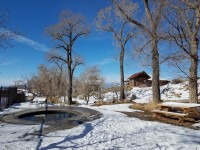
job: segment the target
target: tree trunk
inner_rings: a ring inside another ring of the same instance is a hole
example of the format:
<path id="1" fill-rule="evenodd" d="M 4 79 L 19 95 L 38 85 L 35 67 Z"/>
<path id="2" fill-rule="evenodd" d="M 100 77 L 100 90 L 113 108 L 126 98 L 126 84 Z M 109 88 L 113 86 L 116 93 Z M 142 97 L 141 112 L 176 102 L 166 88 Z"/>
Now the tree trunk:
<path id="1" fill-rule="evenodd" d="M 120 90 L 120 100 L 124 100 L 125 99 L 125 95 L 124 90 L 125 92 L 124 79 L 124 51 L 125 51 L 124 47 L 121 48 L 120 59 L 120 83 L 121 81 L 120 85 L 121 83 Z"/>
<path id="2" fill-rule="evenodd" d="M 116 96 L 116 100 L 120 99 L 118 97 L 118 92 L 117 91 L 115 92 Z"/>
<path id="3" fill-rule="evenodd" d="M 86 104 L 87 106 L 89 102 L 89 98 L 90 96 L 88 92 Z"/>
<path id="4" fill-rule="evenodd" d="M 99 86 L 99 94 L 98 99 L 102 99 L 102 97 L 101 88 Z"/>
<path id="5" fill-rule="evenodd" d="M 152 44 L 152 71 L 153 69 L 152 78 L 152 86 L 153 98 L 153 102 L 155 103 L 159 103 L 161 102 L 160 97 L 160 92 L 159 77 L 159 56 L 157 44 L 158 42 L 156 38 L 154 36 L 154 39 L 152 38 L 153 39 Z"/>
<path id="6" fill-rule="evenodd" d="M 68 104 L 71 105 L 72 103 L 72 78 L 71 73 L 68 73 L 69 77 L 68 76 L 69 81 L 68 94 Z"/>
<path id="7" fill-rule="evenodd" d="M 69 52 L 68 55 L 68 79 L 69 83 L 68 92 L 68 103 L 69 105 L 73 104 L 72 99 L 72 77 L 73 79 L 72 75 L 73 77 L 72 72 L 72 66 L 71 68 L 72 63 L 72 59 L 71 52 Z"/>
<path id="8" fill-rule="evenodd" d="M 192 47 L 191 54 L 191 61 L 190 70 L 189 85 L 189 102 L 192 103 L 198 103 L 198 84 L 197 82 L 198 78 L 197 74 L 198 64 L 198 39 L 194 38 L 193 39 L 191 43 L 191 49 Z"/>

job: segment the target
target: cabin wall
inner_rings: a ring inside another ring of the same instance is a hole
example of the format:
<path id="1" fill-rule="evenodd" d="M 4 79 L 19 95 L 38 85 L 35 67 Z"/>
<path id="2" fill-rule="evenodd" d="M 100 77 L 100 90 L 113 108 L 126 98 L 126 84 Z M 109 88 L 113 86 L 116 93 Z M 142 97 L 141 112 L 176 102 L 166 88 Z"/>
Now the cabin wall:
<path id="1" fill-rule="evenodd" d="M 132 80 L 129 80 L 128 83 L 129 86 L 136 87 L 141 87 L 148 86 L 148 78 L 143 77 L 139 77 Z"/>
<path id="2" fill-rule="evenodd" d="M 138 80 L 130 80 L 127 85 L 129 85 L 131 87 L 148 87 L 152 86 L 152 80 L 144 80 L 140 79 Z M 170 81 L 160 81 L 160 86 L 162 86 L 166 85 L 170 83 Z"/>

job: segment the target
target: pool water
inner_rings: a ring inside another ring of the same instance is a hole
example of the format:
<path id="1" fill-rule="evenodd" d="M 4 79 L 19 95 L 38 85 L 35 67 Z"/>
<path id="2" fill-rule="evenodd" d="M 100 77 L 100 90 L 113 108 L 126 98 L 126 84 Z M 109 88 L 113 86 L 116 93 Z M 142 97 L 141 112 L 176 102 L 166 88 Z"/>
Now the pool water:
<path id="1" fill-rule="evenodd" d="M 75 116 L 77 115 L 74 114 L 61 111 L 37 111 L 39 112 L 35 112 L 24 114 L 20 116 L 19 115 L 19 119 L 28 120 L 28 121 L 37 122 L 51 122 L 61 120 L 65 120 Z"/>

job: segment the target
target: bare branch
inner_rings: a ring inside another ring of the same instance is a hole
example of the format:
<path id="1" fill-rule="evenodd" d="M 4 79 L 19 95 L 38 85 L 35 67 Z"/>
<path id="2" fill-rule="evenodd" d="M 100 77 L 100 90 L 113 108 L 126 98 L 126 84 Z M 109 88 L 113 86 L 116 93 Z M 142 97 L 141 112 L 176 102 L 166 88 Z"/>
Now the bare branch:
<path id="1" fill-rule="evenodd" d="M 119 10 L 128 21 L 136 25 L 141 28 L 141 29 L 145 31 L 150 35 L 151 35 L 151 33 L 148 28 L 147 29 L 144 25 L 137 21 L 127 15 L 121 6 L 119 6 L 119 4 L 115 1 L 117 0 L 112 0 L 113 3 Z"/>

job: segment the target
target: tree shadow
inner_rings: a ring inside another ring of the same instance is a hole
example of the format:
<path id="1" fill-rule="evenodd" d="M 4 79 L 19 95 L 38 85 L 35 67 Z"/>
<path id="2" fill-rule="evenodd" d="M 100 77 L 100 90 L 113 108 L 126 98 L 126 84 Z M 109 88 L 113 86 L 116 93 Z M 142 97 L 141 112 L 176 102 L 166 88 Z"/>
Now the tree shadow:
<path id="1" fill-rule="evenodd" d="M 44 118 L 41 124 L 40 129 L 38 134 L 38 138 L 39 140 L 36 147 L 36 150 L 40 150 L 39 149 L 43 141 L 42 134 L 44 126 L 45 120 L 45 118 Z"/>
<path id="2" fill-rule="evenodd" d="M 63 149 L 64 148 L 68 148 L 70 147 L 58 146 L 63 143 L 68 142 L 75 144 L 75 145 L 71 147 L 76 147 L 76 143 L 72 142 L 75 140 L 83 138 L 90 132 L 93 130 L 93 127 L 91 123 L 86 123 L 84 124 L 85 128 L 82 133 L 78 135 L 68 136 L 63 139 L 63 140 L 56 143 L 53 143 L 45 147 L 42 147 L 40 150 L 52 149 L 57 148 Z M 38 147 L 39 146 L 41 146 L 41 142 L 40 145 L 38 143 Z M 37 150 L 39 150 L 38 148 Z"/>

